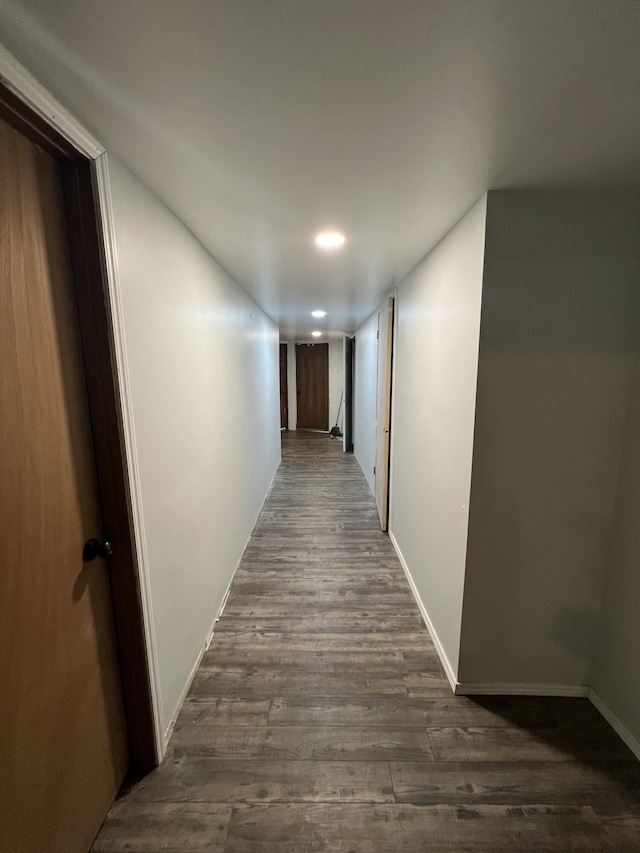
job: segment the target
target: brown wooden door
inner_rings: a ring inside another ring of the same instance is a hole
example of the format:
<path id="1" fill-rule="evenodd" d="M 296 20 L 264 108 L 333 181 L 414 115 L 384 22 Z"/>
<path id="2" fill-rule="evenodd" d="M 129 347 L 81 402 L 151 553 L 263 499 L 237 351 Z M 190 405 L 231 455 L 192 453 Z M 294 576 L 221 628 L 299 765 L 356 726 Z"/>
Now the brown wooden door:
<path id="1" fill-rule="evenodd" d="M 378 315 L 377 397 L 376 416 L 376 452 L 375 475 L 375 497 L 382 530 L 386 531 L 388 527 L 389 503 L 389 481 L 392 373 L 394 306 L 394 298 L 388 297 Z"/>
<path id="2" fill-rule="evenodd" d="M 297 428 L 328 430 L 329 426 L 328 349 L 328 344 L 296 344 L 297 417 Z"/>
<path id="3" fill-rule="evenodd" d="M 84 541 L 103 535 L 90 424 L 59 167 L 55 159 L 0 120 L 0 598 L 0 849 L 4 853 L 87 853 L 123 779 L 129 762 L 107 562 L 99 558 L 83 564 Z"/>
<path id="4" fill-rule="evenodd" d="M 280 400 L 281 428 L 288 428 L 288 379 L 287 370 L 288 366 L 287 351 L 288 344 L 284 343 L 280 343 Z"/>

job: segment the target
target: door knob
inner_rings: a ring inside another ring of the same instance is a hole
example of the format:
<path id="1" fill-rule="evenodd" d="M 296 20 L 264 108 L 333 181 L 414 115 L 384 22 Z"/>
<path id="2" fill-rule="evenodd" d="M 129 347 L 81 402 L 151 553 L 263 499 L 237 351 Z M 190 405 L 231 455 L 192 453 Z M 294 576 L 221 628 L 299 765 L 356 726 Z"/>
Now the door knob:
<path id="1" fill-rule="evenodd" d="M 92 561 L 98 556 L 104 559 L 108 559 L 113 553 L 113 546 L 111 542 L 107 541 L 101 542 L 94 538 L 87 540 L 84 546 L 82 556 L 83 561 L 86 562 Z"/>

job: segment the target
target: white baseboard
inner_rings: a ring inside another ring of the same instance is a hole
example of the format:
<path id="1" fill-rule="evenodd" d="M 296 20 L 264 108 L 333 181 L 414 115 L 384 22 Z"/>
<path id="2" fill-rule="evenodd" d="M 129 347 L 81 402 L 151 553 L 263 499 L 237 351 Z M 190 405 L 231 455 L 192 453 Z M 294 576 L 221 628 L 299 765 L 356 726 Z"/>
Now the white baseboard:
<path id="1" fill-rule="evenodd" d="M 245 542 L 224 594 L 217 609 L 216 614 L 204 644 L 198 654 L 178 701 L 170 722 L 165 731 L 162 755 L 160 759 L 164 756 L 173 730 L 196 673 L 202 661 L 203 656 L 210 646 L 215 632 L 215 627 L 223 612 L 229 596 L 232 585 L 248 544 L 251 540 L 256 523 L 262 511 L 273 486 L 278 469 L 276 469 L 256 516 L 253 526 Z"/>
<path id="2" fill-rule="evenodd" d="M 626 726 L 604 701 L 595 690 L 589 687 L 588 694 L 588 698 L 623 741 L 640 761 L 640 741 L 630 731 Z"/>
<path id="3" fill-rule="evenodd" d="M 565 685 L 530 683 L 473 683 L 457 682 L 455 689 L 456 695 L 513 695 L 530 696 L 587 697 L 590 689 L 585 685 Z"/>
<path id="4" fill-rule="evenodd" d="M 435 648 L 455 695 L 506 695 L 588 698 L 635 756 L 640 760 L 640 742 L 593 688 L 586 685 L 566 685 L 531 683 L 466 683 L 457 681 L 450 663 L 434 628 L 426 608 L 418 592 L 401 550 L 392 532 L 389 530 L 389 536 L 407 578 L 411 590 L 424 622 L 434 643 Z"/>
<path id="5" fill-rule="evenodd" d="M 357 453 L 357 450 L 354 445 L 354 456 L 360 467 L 365 480 L 372 494 L 375 498 L 375 492 L 374 488 L 372 484 L 369 480 L 366 473 L 364 466 Z"/>
<path id="6" fill-rule="evenodd" d="M 242 560 L 242 556 L 251 537 L 250 535 L 244 546 L 240 557 L 235 567 L 223 596 L 217 609 L 215 617 L 206 637 L 204 644 L 199 652 L 194 664 L 179 698 L 170 722 L 165 731 L 164 735 L 163 756 L 166 751 L 170 738 L 183 705 L 204 655 L 210 646 L 215 632 L 215 627 L 221 616 L 228 599 L 232 583 Z"/>
<path id="7" fill-rule="evenodd" d="M 393 533 L 389 530 L 389 536 L 407 578 L 412 593 L 428 631 L 432 639 L 435 648 L 454 693 L 458 683 L 450 662 L 439 639 L 438 635 L 432 623 L 426 608 L 417 589 L 405 559 Z"/>
<path id="8" fill-rule="evenodd" d="M 207 639 L 199 652 L 183 689 L 179 697 L 176 708 L 164 733 L 163 755 L 160 757 L 163 758 L 165 753 L 175 725 L 196 673 L 202 661 L 204 654 L 208 648 L 212 638 L 214 626 L 218 618 L 217 615 L 207 636 Z"/>
<path id="9" fill-rule="evenodd" d="M 453 691 L 457 695 L 520 695 L 543 696 L 584 697 L 589 696 L 589 688 L 585 685 L 526 684 L 508 683 L 463 683 L 458 681 L 419 593 L 405 559 L 392 531 L 390 531 L 389 536 L 407 578 L 410 588 L 435 647 L 436 651 L 444 669 Z"/>

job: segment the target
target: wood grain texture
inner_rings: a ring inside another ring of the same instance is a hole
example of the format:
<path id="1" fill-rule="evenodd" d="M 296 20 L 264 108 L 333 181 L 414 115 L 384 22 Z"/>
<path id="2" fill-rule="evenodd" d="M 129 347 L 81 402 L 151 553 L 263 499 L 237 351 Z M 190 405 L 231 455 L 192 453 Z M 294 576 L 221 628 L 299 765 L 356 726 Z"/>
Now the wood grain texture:
<path id="1" fill-rule="evenodd" d="M 166 803 L 140 803 L 122 802 L 113 809 L 92 849 L 96 853 L 167 853 L 223 853 L 232 807 L 216 804 L 190 803 L 186 804 Z"/>
<path id="2" fill-rule="evenodd" d="M 427 807 L 395 805 L 326 804 L 241 805 L 234 810 L 229 828 L 225 853 L 247 853 L 251 851 L 274 853 L 299 853 L 303 851 L 330 851 L 334 853 L 385 853 L 390 850 L 405 853 L 454 853 L 470 853 L 474 851 L 519 851 L 528 850 L 617 851 L 622 837 L 613 840 L 590 806 L 535 806 L 512 808 L 508 806 L 456 806 L 442 805 Z"/>
<path id="3" fill-rule="evenodd" d="M 71 260 L 93 438 L 93 442 L 105 536 L 114 544 L 114 551 L 109 561 L 110 582 L 114 608 L 120 667 L 126 712 L 131 771 L 143 772 L 156 766 L 155 738 L 145 634 L 138 574 L 133 552 L 127 467 L 121 437 L 121 411 L 113 360 L 113 340 L 106 278 L 104 240 L 93 161 L 84 156 L 48 122 L 0 81 L 0 114 L 8 124 L 53 157 L 60 168 L 71 252 Z"/>
<path id="4" fill-rule="evenodd" d="M 271 704 L 271 699 L 265 698 L 256 700 L 240 698 L 218 697 L 199 697 L 191 695 L 186 699 L 176 722 L 176 728 L 198 724 L 207 725 L 220 724 L 232 724 L 236 726 L 247 725 L 266 725 Z"/>
<path id="5" fill-rule="evenodd" d="M 545 804 L 554 805 L 582 805 L 600 797 L 623 810 L 638 804 L 640 796 L 640 773 L 636 763 L 625 761 L 619 763 L 599 762 L 568 763 L 559 770 L 557 763 L 544 761 L 529 762 L 521 760 L 497 762 L 392 762 L 390 766 L 396 801 L 417 804 L 461 803 L 515 805 Z"/>
<path id="6" fill-rule="evenodd" d="M 413 601 L 400 601 L 408 586 L 389 540 L 380 530 L 377 509 L 356 461 L 326 436 L 293 432 L 283 436 L 283 462 L 235 578 L 228 603 L 184 705 L 162 766 L 127 793 L 119 807 L 119 828 L 110 830 L 111 843 L 137 837 L 133 824 L 136 808 L 185 804 L 230 806 L 224 853 L 370 853 L 444 851 L 637 851 L 640 834 L 640 766 L 587 700 L 525 697 L 456 697 L 452 693 Z M 165 844 L 175 845 L 170 818 L 164 812 Z"/>
<path id="7" fill-rule="evenodd" d="M 329 374 L 328 343 L 319 344 L 295 344 L 296 360 L 297 422 L 297 429 L 329 430 Z"/>
<path id="8" fill-rule="evenodd" d="M 189 756 L 227 758 L 233 757 L 250 759 L 263 758 L 318 761 L 338 760 L 378 761 L 391 760 L 418 760 L 433 757 L 427 730 L 416 728 L 321 726 L 271 726 L 250 728 L 245 726 L 194 726 L 175 730 L 171 743 L 172 757 Z"/>
<path id="9" fill-rule="evenodd" d="M 384 761 L 338 761 L 258 759 L 249 761 L 240 759 L 220 760 L 189 756 L 166 762 L 146 778 L 136 793 L 136 801 L 239 802 L 370 802 L 374 803 L 395 802 L 388 763 Z"/>
<path id="10" fill-rule="evenodd" d="M 304 672 L 260 669 L 256 671 L 253 667 L 227 669 L 221 672 L 197 671 L 191 690 L 192 695 L 202 696 L 223 695 L 250 698 L 256 698 L 267 695 L 282 696 L 297 696 L 307 692 L 311 695 L 328 696 L 385 694 L 402 695 L 407 694 L 407 688 L 400 674 L 387 671 L 370 673 L 364 672 Z"/>
<path id="11" fill-rule="evenodd" d="M 0 119 L 0 690 L 0 753 L 3 757 L 0 784 L 0 850 L 28 853 L 86 853 L 124 777 L 129 762 L 109 577 L 102 559 L 83 564 L 83 545 L 91 537 L 103 538 L 104 531 L 86 389 L 61 170 L 55 159 Z"/>
<path id="12" fill-rule="evenodd" d="M 455 697 L 449 691 L 445 696 L 411 697 L 403 695 L 328 697 L 280 697 L 272 699 L 267 715 L 268 724 L 294 725 L 375 726 L 463 727 L 471 725 L 502 728 L 515 725 L 542 728 L 556 728 L 563 722 L 590 724 L 600 719 L 591 703 L 581 704 L 573 710 L 569 706 L 575 700 L 554 700 L 542 703 L 536 700 L 519 701 L 520 697 L 493 697 L 481 704 L 468 697 Z"/>

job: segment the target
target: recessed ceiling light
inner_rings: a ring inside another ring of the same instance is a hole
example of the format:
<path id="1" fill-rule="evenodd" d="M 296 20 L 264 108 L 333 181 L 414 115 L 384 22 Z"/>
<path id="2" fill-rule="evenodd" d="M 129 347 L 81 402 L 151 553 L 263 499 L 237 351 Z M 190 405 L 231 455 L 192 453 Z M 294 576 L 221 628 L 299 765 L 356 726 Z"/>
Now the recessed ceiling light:
<path id="1" fill-rule="evenodd" d="M 311 333 L 313 337 L 318 337 L 322 335 L 321 331 L 315 330 L 316 331 L 312 331 Z"/>
<path id="2" fill-rule="evenodd" d="M 312 316 L 316 318 L 322 318 L 326 316 L 326 312 L 322 310 L 316 310 L 312 311 Z"/>
<path id="3" fill-rule="evenodd" d="M 337 249 L 344 245 L 346 238 L 343 234 L 335 232 L 325 232 L 315 236 L 315 242 L 318 247 L 325 249 Z"/>

